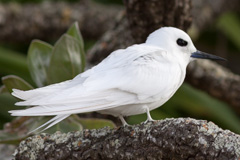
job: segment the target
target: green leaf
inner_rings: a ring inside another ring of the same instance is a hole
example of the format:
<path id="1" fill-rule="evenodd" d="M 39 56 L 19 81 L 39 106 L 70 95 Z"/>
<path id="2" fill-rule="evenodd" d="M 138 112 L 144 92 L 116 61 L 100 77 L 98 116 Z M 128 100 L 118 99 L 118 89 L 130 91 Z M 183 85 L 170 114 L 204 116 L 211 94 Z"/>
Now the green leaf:
<path id="1" fill-rule="evenodd" d="M 5 125 L 4 129 L 0 131 L 0 143 L 9 144 L 19 144 L 20 141 L 28 137 L 30 135 L 27 135 L 29 128 L 28 129 L 29 124 L 35 122 L 33 121 L 37 119 L 32 119 L 32 121 L 30 117 L 17 117 L 17 118 L 13 120 L 14 121 L 8 123 L 8 125 Z"/>
<path id="2" fill-rule="evenodd" d="M 11 93 L 13 88 L 23 90 L 29 90 L 34 88 L 31 85 L 21 78 L 17 76 L 13 75 L 7 75 L 9 76 L 2 77 L 2 81 L 6 88 L 8 89 L 9 93 Z"/>
<path id="3" fill-rule="evenodd" d="M 217 27 L 222 31 L 225 33 L 225 34 L 238 48 L 240 51 L 240 32 L 239 27 L 240 29 L 240 23 L 239 16 L 234 13 L 230 12 L 226 12 L 220 17 L 217 23 Z"/>
<path id="4" fill-rule="evenodd" d="M 0 143 L 15 144 L 17 144 L 22 140 L 29 136 L 28 133 L 41 125 L 45 123 L 53 117 L 17 117 L 17 118 L 8 124 L 4 129 L 0 131 Z M 112 121 L 103 119 L 84 119 L 80 118 L 76 115 L 73 115 L 68 118 L 64 120 L 43 132 L 52 134 L 57 131 L 62 131 L 60 132 L 64 133 L 72 131 L 81 131 L 83 128 L 88 129 L 96 129 L 108 126 L 112 128 L 116 127 L 114 123 Z"/>
<path id="5" fill-rule="evenodd" d="M 0 106 L 0 129 L 2 129 L 4 124 L 5 123 L 11 121 L 14 117 L 9 114 L 8 112 L 9 110 L 18 109 L 22 109 L 26 107 L 19 106 L 17 107 L 14 105 L 17 101 L 16 97 L 15 99 L 7 90 L 7 93 L 1 93 L 0 96 L 0 103 L 1 101 Z"/>
<path id="6" fill-rule="evenodd" d="M 76 122 L 80 123 L 83 127 L 85 129 L 97 129 L 102 128 L 106 126 L 109 126 L 110 128 L 114 128 L 117 126 L 110 120 L 103 119 L 93 118 L 80 118 L 76 115 L 73 115 L 72 118 L 74 118 Z"/>
<path id="7" fill-rule="evenodd" d="M 5 93 L 9 93 L 7 88 L 3 85 L 0 87 L 0 94 Z"/>
<path id="8" fill-rule="evenodd" d="M 81 53 L 80 55 L 81 50 L 79 44 L 79 42 L 74 38 L 66 34 L 64 34 L 57 42 L 55 45 L 52 53 L 48 71 L 48 76 L 49 82 L 50 84 L 55 83 L 56 83 L 71 79 L 73 78 L 80 73 L 82 69 L 81 66 Z"/>
<path id="9" fill-rule="evenodd" d="M 82 125 L 70 116 L 70 117 L 67 118 L 46 130 L 42 132 L 48 133 L 52 133 L 51 134 L 56 132 L 57 131 L 61 131 L 59 132 L 66 133 L 72 131 L 81 131 L 83 129 Z M 29 130 L 27 131 L 29 132 L 35 129 L 48 121 L 54 117 L 51 116 L 47 116 L 43 117 L 33 117 L 34 119 L 34 121 L 28 125 Z M 42 130 L 46 127 L 48 126 L 48 125 L 36 131 L 36 133 L 37 133 Z"/>
<path id="10" fill-rule="evenodd" d="M 28 81 L 32 83 L 31 77 L 29 72 L 28 69 L 27 64 L 27 60 L 26 56 L 20 53 L 4 48 L 0 46 L 0 71 L 1 75 L 7 75 L 11 74 L 16 75 L 22 77 Z"/>
<path id="11" fill-rule="evenodd" d="M 73 131 L 79 131 L 83 130 L 83 128 L 81 124 L 77 122 L 73 119 L 70 117 L 62 121 L 50 128 L 43 132 L 50 133 L 51 133 L 51 134 L 56 132 L 57 131 L 61 131 L 59 132 L 65 133 Z"/>
<path id="12" fill-rule="evenodd" d="M 20 141 L 30 136 L 28 133 L 41 125 L 45 123 L 53 117 L 47 116 L 43 117 L 18 117 L 7 125 L 4 129 L 0 131 L 0 143 L 14 144 L 18 144 Z M 57 131 L 61 131 L 63 133 L 69 132 L 71 131 L 82 130 L 82 128 L 81 124 L 80 124 L 70 117 L 69 118 L 64 120 L 50 128 L 43 132 L 48 133 L 50 133 L 51 134 Z M 41 130 L 42 129 L 38 130 L 41 131 Z"/>
<path id="13" fill-rule="evenodd" d="M 79 30 L 78 22 L 76 22 L 68 29 L 67 34 L 73 37 L 74 38 L 75 38 L 79 41 L 81 49 L 82 48 L 84 48 L 84 42 L 81 34 Z"/>
<path id="14" fill-rule="evenodd" d="M 33 40 L 30 45 L 28 52 L 28 67 L 31 74 L 32 78 L 38 87 L 41 87 L 47 85 L 47 72 L 50 61 L 51 53 L 53 49 L 54 48 L 50 45 L 42 41 L 38 40 Z"/>
<path id="15" fill-rule="evenodd" d="M 16 132 L 12 133 L 14 132 L 9 133 L 9 132 L 0 131 L 0 144 L 12 144 L 17 145 L 24 139 L 28 137 L 26 133 L 25 135 L 20 135 Z"/>
<path id="16" fill-rule="evenodd" d="M 79 30 L 78 22 L 76 22 L 68 29 L 67 34 L 71 36 L 77 40 L 78 40 L 79 44 L 81 50 L 80 51 L 82 63 L 80 64 L 82 64 L 81 68 L 82 66 L 82 71 L 84 71 L 85 65 L 85 57 L 84 46 L 84 42 L 81 34 Z"/>

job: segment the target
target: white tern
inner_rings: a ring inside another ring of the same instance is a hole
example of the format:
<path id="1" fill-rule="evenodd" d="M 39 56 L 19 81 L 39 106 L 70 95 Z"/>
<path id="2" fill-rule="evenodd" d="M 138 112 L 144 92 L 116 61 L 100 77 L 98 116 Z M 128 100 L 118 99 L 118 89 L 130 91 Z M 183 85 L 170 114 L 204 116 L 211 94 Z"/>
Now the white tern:
<path id="1" fill-rule="evenodd" d="M 183 31 L 179 29 L 171 27 L 162 27 L 149 35 L 145 43 L 133 45 L 125 49 L 120 49 L 113 52 L 99 64 L 92 68 L 76 76 L 74 79 L 51 85 L 27 91 L 22 91 L 17 89 L 13 89 L 12 95 L 23 100 L 15 104 L 18 106 L 34 106 L 23 110 L 15 110 L 9 111 L 12 116 L 56 116 L 35 130 L 47 126 L 45 130 L 66 118 L 72 114 L 83 113 L 95 111 L 99 112 L 103 114 L 108 114 L 119 117 L 124 125 L 127 124 L 123 117 L 143 113 L 147 113 L 147 120 L 152 120 L 150 111 L 162 105 L 170 99 L 183 82 L 186 74 L 186 68 L 190 61 L 196 58 L 220 60 L 224 60 L 223 58 L 205 53 L 197 50 L 189 36 Z"/>

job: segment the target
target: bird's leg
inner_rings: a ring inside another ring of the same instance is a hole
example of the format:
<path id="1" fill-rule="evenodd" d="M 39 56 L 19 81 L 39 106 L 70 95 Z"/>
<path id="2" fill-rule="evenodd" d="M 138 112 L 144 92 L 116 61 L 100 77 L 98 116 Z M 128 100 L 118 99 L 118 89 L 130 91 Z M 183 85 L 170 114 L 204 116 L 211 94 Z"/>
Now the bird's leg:
<path id="1" fill-rule="evenodd" d="M 120 115 L 119 118 L 121 121 L 123 125 L 124 126 L 128 126 L 130 124 L 127 123 L 122 115 Z"/>
<path id="2" fill-rule="evenodd" d="M 145 105 L 144 107 L 146 110 L 147 116 L 147 120 L 144 122 L 146 123 L 150 121 L 154 121 L 151 116 L 149 109 L 149 107 Z"/>

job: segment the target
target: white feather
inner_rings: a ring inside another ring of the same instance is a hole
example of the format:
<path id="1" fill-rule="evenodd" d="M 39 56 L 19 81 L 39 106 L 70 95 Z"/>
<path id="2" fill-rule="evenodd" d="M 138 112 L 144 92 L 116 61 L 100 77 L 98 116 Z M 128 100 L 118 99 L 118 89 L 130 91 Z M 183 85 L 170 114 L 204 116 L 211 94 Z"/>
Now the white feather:
<path id="1" fill-rule="evenodd" d="M 49 125 L 47 127 L 40 131 L 41 132 L 45 131 L 46 130 L 59 122 L 63 120 L 69 116 L 71 115 L 58 115 L 48 121 L 42 125 L 38 127 L 27 134 L 30 134 L 37 131 L 38 130 L 46 126 L 47 125 Z M 51 123 L 50 125 L 47 124 Z"/>
<path id="2" fill-rule="evenodd" d="M 51 85 L 44 87 L 35 89 L 26 91 L 22 91 L 17 89 L 13 89 L 12 95 L 23 100 L 25 100 L 40 96 L 40 95 L 42 96 L 43 94 L 47 94 L 58 91 L 59 90 L 66 88 L 71 81 L 71 80 L 63 82 L 56 84 Z"/>

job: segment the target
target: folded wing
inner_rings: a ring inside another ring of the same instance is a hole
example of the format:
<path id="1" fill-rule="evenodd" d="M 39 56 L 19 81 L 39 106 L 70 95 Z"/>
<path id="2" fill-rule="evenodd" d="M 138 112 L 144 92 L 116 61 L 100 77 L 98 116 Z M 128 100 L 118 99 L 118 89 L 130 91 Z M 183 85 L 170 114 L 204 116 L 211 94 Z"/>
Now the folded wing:
<path id="1" fill-rule="evenodd" d="M 154 91 L 155 86 L 152 85 L 160 83 L 156 77 L 159 76 L 162 82 L 169 81 L 168 73 L 168 69 L 164 68 L 154 68 L 155 65 L 145 66 L 144 62 L 138 62 L 138 58 L 150 54 L 159 54 L 160 57 L 162 51 L 158 48 L 149 46 L 139 45 L 135 45 L 124 50 L 119 50 L 112 53 L 111 55 L 98 65 L 87 71 L 79 75 L 72 80 L 71 80 L 37 89 L 26 91 L 22 91 L 14 89 L 12 95 L 25 101 L 15 103 L 16 105 L 23 106 L 34 106 L 23 110 L 18 110 L 8 111 L 14 116 L 44 116 L 57 115 L 57 116 L 42 126 L 40 128 L 50 123 L 50 127 L 72 114 L 104 110 L 114 108 L 123 105 L 147 103 L 155 102 L 154 95 L 161 90 L 161 85 L 158 85 L 158 91 Z M 165 90 L 165 86 L 162 86 L 163 95 Z M 153 70 L 153 75 L 148 71 Z M 164 75 L 157 75 L 162 72 Z"/>

